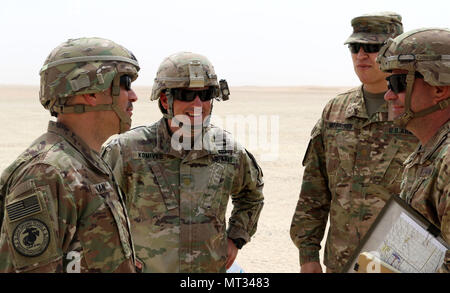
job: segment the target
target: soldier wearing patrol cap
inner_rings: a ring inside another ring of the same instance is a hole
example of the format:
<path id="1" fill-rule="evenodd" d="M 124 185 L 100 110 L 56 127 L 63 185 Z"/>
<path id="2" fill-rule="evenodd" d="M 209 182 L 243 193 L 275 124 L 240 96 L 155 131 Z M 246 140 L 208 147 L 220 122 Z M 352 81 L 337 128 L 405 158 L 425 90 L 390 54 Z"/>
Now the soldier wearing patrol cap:
<path id="1" fill-rule="evenodd" d="M 389 89 L 385 96 L 385 100 L 389 102 L 389 110 L 393 117 L 395 122 L 409 130 L 420 140 L 420 144 L 413 154 L 407 159 L 401 187 L 401 198 L 419 212 L 433 224 L 440 229 L 442 238 L 450 245 L 450 106 L 450 30 L 437 28 L 425 28 L 411 31 L 403 34 L 394 39 L 390 39 L 380 52 L 378 60 L 381 69 L 392 74 L 388 77 Z M 447 250 L 443 266 L 439 269 L 443 272 L 450 272 L 450 251 Z"/>
<path id="2" fill-rule="evenodd" d="M 391 195 L 399 193 L 401 176 L 403 170 L 402 163 L 417 145 L 417 140 L 412 134 L 388 120 L 387 106 L 383 98 L 387 88 L 386 78 L 388 74 L 381 72 L 376 61 L 377 53 L 386 39 L 400 35 L 403 30 L 400 15 L 390 12 L 383 12 L 355 17 L 352 21 L 353 32 L 346 42 L 350 50 L 355 72 L 362 83 L 360 87 L 349 90 L 337 96 L 326 105 L 321 117 L 311 132 L 311 139 L 303 161 L 304 173 L 300 196 L 291 225 L 291 238 L 299 249 L 300 255 L 301 272 L 322 272 L 319 257 L 320 244 L 326 227 L 328 215 L 330 224 L 325 248 L 324 263 L 328 272 L 340 272 Z"/>
<path id="3" fill-rule="evenodd" d="M 180 52 L 167 57 L 159 67 L 152 91 L 151 100 L 157 100 L 164 118 L 149 126 L 138 127 L 112 139 L 105 146 L 102 155 L 112 168 L 126 194 L 137 258 L 144 262 L 144 272 L 225 272 L 232 264 L 240 248 L 248 242 L 256 231 L 257 223 L 263 204 L 263 187 L 262 172 L 254 157 L 225 131 L 209 123 L 213 100 L 227 100 L 229 93 L 226 81 L 217 79 L 213 66 L 205 56 L 189 52 Z M 227 226 L 225 216 L 230 196 L 234 207 Z"/>
<path id="4" fill-rule="evenodd" d="M 128 130 L 131 123 L 132 102 L 138 100 L 130 85 L 138 76 L 139 65 L 133 54 L 125 48 L 109 40 L 98 38 L 69 39 L 54 49 L 47 58 L 40 72 L 41 79 L 40 102 L 58 120 L 49 122 L 48 131 L 33 142 L 3 173 L 0 180 L 1 229 L 0 244 L 0 272 L 136 272 L 134 251 L 126 208 L 122 195 L 109 168 L 99 155 L 102 143 L 111 135 Z"/>

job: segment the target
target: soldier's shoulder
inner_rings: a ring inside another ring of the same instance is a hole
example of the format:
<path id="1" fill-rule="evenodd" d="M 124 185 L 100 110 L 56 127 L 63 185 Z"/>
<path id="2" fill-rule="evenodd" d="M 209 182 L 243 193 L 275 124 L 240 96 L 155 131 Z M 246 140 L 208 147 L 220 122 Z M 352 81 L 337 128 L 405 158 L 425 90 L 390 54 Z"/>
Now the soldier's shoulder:
<path id="1" fill-rule="evenodd" d="M 333 103 L 341 104 L 344 103 L 348 103 L 354 98 L 360 95 L 361 95 L 361 87 L 356 87 L 349 89 L 339 93 L 330 101 Z"/>
<path id="2" fill-rule="evenodd" d="M 450 167 L 450 138 L 447 138 L 446 142 L 439 148 L 437 150 L 437 158 L 439 158 L 442 160 L 443 164 L 445 164 Z"/>
<path id="3" fill-rule="evenodd" d="M 45 133 L 38 138 L 29 145 L 5 170 L 3 173 L 2 177 L 6 176 L 13 173 L 16 170 L 20 168 L 24 168 L 29 165 L 37 163 L 47 163 L 48 161 L 52 161 L 52 155 L 66 149 L 61 144 L 64 140 L 60 137 L 51 133 Z"/>
<path id="4" fill-rule="evenodd" d="M 217 148 L 220 149 L 229 149 L 232 147 L 235 152 L 241 152 L 245 151 L 245 150 L 244 146 L 239 143 L 235 138 L 232 133 L 226 130 L 212 124 L 211 123 L 211 127 L 209 129 L 209 134 L 213 136 L 213 140 L 215 143 Z"/>
<path id="5" fill-rule="evenodd" d="M 66 171 L 77 165 L 75 162 L 80 160 L 76 156 L 77 152 L 74 147 L 60 136 L 50 133 L 46 133 L 41 136 L 32 143 L 22 154 L 17 157 L 15 161 L 4 170 L 1 177 L 0 184 L 1 185 L 18 180 L 22 177 L 22 174 L 27 174 L 27 177 L 39 178 L 42 174 L 43 170 L 49 171 L 49 168 L 58 172 L 62 170 Z"/>
<path id="6" fill-rule="evenodd" d="M 154 124 L 144 126 L 140 126 L 133 128 L 126 132 L 121 134 L 117 134 L 112 136 L 103 144 L 105 147 L 109 147 L 120 146 L 121 148 L 126 147 L 130 147 L 136 144 L 144 144 L 149 141 L 151 141 L 155 139 L 157 135 L 158 123 L 152 123 Z"/>
<path id="7" fill-rule="evenodd" d="M 324 109 L 324 113 L 326 113 L 332 111 L 336 112 L 337 111 L 344 111 L 346 110 L 348 105 L 353 102 L 362 94 L 361 87 L 355 87 L 339 93 L 336 96 L 329 100 Z"/>

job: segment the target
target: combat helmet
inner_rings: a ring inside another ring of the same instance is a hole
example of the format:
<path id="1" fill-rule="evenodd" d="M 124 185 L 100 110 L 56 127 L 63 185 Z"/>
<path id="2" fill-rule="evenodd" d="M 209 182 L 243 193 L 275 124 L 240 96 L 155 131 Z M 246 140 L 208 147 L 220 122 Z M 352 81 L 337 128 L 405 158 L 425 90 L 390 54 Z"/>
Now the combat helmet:
<path id="1" fill-rule="evenodd" d="M 406 70 L 408 71 L 406 82 L 405 112 L 393 121 L 399 125 L 404 126 L 414 117 L 422 117 L 438 110 L 444 109 L 450 105 L 450 100 L 446 99 L 433 106 L 418 112 L 411 111 L 411 98 L 416 72 L 418 72 L 422 75 L 425 82 L 432 86 L 450 86 L 450 30 L 442 28 L 423 28 L 410 31 L 399 36 L 394 39 L 389 39 L 381 49 L 377 58 L 381 70 L 385 72 L 391 72 L 395 69 Z"/>
<path id="2" fill-rule="evenodd" d="M 40 71 L 40 91 L 39 95 L 40 101 L 44 108 L 49 110 L 52 116 L 56 116 L 62 113 L 82 113 L 90 111 L 114 111 L 120 119 L 120 132 L 125 132 L 127 124 L 131 127 L 131 118 L 117 105 L 120 93 L 120 77 L 127 74 L 133 82 L 138 77 L 139 65 L 135 56 L 128 50 L 122 46 L 110 40 L 95 37 L 89 38 L 70 39 L 56 47 L 49 55 Z M 79 104 L 70 106 L 66 104 L 69 98 L 76 95 L 98 93 L 106 90 L 112 86 L 111 94 L 113 98 L 113 103 L 94 106 Z"/>
<path id="3" fill-rule="evenodd" d="M 162 92 L 164 92 L 168 99 L 168 111 L 164 109 L 160 101 L 159 102 L 159 107 L 165 118 L 170 119 L 174 118 L 173 111 L 173 97 L 170 92 L 170 89 L 179 88 L 187 88 L 214 87 L 214 98 L 217 100 L 229 100 L 229 89 L 226 80 L 222 80 L 218 81 L 213 65 L 205 56 L 190 52 L 179 52 L 169 56 L 163 60 L 158 69 L 154 82 L 150 99 L 158 101 Z"/>

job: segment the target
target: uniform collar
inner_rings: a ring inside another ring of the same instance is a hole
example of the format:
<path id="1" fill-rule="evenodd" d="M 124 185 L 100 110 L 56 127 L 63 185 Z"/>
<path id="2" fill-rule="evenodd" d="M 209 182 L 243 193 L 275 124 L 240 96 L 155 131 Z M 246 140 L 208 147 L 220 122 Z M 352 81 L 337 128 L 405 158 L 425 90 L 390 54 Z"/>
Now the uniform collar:
<path id="1" fill-rule="evenodd" d="M 202 146 L 201 150 L 177 150 L 173 148 L 171 143 L 172 137 L 169 131 L 167 121 L 165 118 L 161 118 L 157 123 L 157 133 L 156 146 L 155 151 L 160 152 L 167 154 L 186 160 L 186 161 L 193 160 L 212 154 L 218 154 L 218 149 L 214 142 L 214 137 L 211 130 L 211 126 L 204 128 L 203 133 L 201 137 L 203 139 Z"/>
<path id="2" fill-rule="evenodd" d="M 104 161 L 100 157 L 98 153 L 93 150 L 78 136 L 73 132 L 66 127 L 63 123 L 57 122 L 49 121 L 48 132 L 55 134 L 61 137 L 74 147 L 90 164 L 98 170 L 107 175 L 110 175 L 109 169 Z"/>
<path id="3" fill-rule="evenodd" d="M 437 132 L 424 146 L 420 145 L 418 150 L 419 152 L 423 152 L 423 156 L 422 156 L 420 161 L 421 165 L 423 163 L 433 155 L 437 148 L 442 145 L 442 144 L 447 138 L 450 131 L 450 120 L 445 123 L 445 124 L 441 126 Z"/>
<path id="4" fill-rule="evenodd" d="M 364 99 L 363 92 L 363 85 L 361 85 L 356 92 L 351 98 L 350 102 L 347 107 L 345 113 L 345 118 L 355 117 L 364 119 L 369 120 L 369 123 L 374 122 L 379 122 L 388 121 L 388 110 L 386 102 L 370 117 L 368 115 Z"/>

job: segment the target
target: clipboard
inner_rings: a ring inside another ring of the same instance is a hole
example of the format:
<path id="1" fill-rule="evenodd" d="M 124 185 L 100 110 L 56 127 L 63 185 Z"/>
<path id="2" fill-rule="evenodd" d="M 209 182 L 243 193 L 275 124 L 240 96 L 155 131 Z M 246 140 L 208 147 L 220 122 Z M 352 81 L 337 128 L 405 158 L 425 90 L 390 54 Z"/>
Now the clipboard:
<path id="1" fill-rule="evenodd" d="M 449 249 L 449 245 L 444 241 L 440 234 L 440 230 L 396 195 L 390 198 L 364 237 L 347 264 L 343 268 L 342 272 L 347 273 L 370 272 L 388 273 L 392 272 L 415 273 L 433 273 L 443 264 L 445 256 L 445 251 Z"/>

